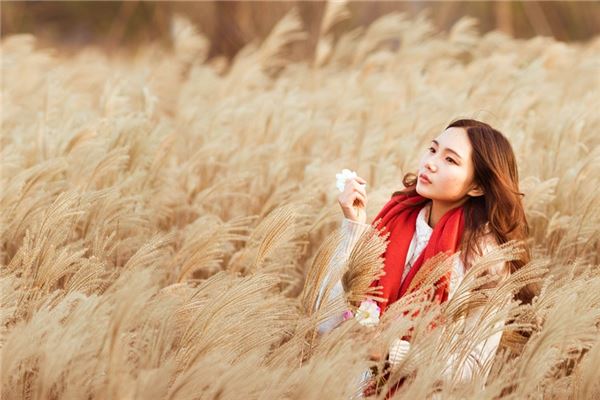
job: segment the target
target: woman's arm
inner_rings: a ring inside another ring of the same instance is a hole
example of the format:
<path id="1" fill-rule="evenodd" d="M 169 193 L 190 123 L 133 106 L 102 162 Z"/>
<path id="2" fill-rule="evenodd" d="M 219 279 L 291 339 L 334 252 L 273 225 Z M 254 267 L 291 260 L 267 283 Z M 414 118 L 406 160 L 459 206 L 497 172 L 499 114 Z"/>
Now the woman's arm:
<path id="1" fill-rule="evenodd" d="M 356 243 L 363 233 L 368 229 L 370 225 L 360 222 L 356 222 L 344 217 L 341 224 L 342 239 L 332 258 L 327 271 L 320 288 L 316 303 L 316 309 L 320 308 L 323 294 L 326 287 L 334 272 L 339 272 L 344 265 Z M 330 318 L 319 325 L 318 330 L 320 334 L 328 332 L 337 326 L 343 320 L 342 313 L 338 315 Z M 327 300 L 330 302 L 343 295 L 343 287 L 340 279 L 338 280 L 333 287 Z"/>
<path id="2" fill-rule="evenodd" d="M 500 320 L 495 323 L 492 329 L 492 333 L 483 340 L 477 343 L 469 353 L 466 359 L 458 365 L 457 381 L 468 381 L 476 374 L 481 376 L 485 379 L 489 373 L 492 364 L 492 360 L 495 355 L 501 339 L 504 321 Z M 465 333 L 477 328 L 482 322 L 481 318 L 484 307 L 479 307 L 469 313 L 465 320 Z M 460 356 L 459 354 L 452 354 L 443 373 L 444 379 L 452 379 L 455 372 L 451 367 L 455 366 Z M 494 314 L 498 311 L 492 311 Z M 456 341 L 461 338 L 455 338 Z"/>
<path id="3" fill-rule="evenodd" d="M 502 318 L 496 318 L 501 309 L 509 302 L 512 296 L 509 294 L 501 303 L 484 305 L 471 309 L 465 317 L 464 323 L 464 333 L 471 332 L 479 328 L 486 320 L 489 321 L 495 320 L 494 326 L 488 327 L 489 333 L 486 338 L 477 343 L 470 352 L 465 362 L 461 363 L 459 369 L 457 378 L 459 381 L 470 380 L 475 373 L 486 378 L 490 371 L 492 360 L 495 355 L 501 339 L 505 322 Z M 508 277 L 509 273 L 507 262 L 499 262 L 489 267 L 487 273 L 496 277 L 497 281 Z M 444 372 L 445 379 L 451 379 L 453 372 L 449 367 L 458 361 L 459 354 L 453 354 L 448 361 L 448 366 Z M 494 287 L 496 283 L 492 282 L 483 287 L 490 289 Z M 486 245 L 486 251 L 489 251 L 492 245 Z M 455 338 L 456 341 L 461 338 Z M 485 311 L 486 315 L 482 315 Z"/>

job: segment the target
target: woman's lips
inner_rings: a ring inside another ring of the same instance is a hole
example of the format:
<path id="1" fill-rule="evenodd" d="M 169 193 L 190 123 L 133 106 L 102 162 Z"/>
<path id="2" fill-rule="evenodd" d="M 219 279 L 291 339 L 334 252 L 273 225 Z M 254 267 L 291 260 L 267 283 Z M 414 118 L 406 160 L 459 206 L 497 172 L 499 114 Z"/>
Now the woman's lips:
<path id="1" fill-rule="evenodd" d="M 419 174 L 419 181 L 422 183 L 430 184 L 431 182 L 426 176 L 421 174 L 420 176 Z"/>

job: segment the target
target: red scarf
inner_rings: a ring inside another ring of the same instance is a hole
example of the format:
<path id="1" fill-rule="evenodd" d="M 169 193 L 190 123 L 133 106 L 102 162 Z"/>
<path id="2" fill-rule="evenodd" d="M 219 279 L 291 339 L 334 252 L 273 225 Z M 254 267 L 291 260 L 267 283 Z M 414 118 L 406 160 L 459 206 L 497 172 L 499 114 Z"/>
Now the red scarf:
<path id="1" fill-rule="evenodd" d="M 408 292 L 409 286 L 411 292 L 419 288 L 418 283 L 411 288 L 411 283 L 425 261 L 441 252 L 450 255 L 458 251 L 462 238 L 464 226 L 464 208 L 460 206 L 447 211 L 436 225 L 432 232 L 428 243 L 415 262 L 405 278 L 404 282 L 401 282 L 406 262 L 408 250 L 416 229 L 416 222 L 418 214 L 429 199 L 418 195 L 413 196 L 401 195 L 393 196 L 374 219 L 371 224 L 379 230 L 381 236 L 390 231 L 388 246 L 383 254 L 385 275 L 372 283 L 371 287 L 382 285 L 383 296 L 388 302 L 378 302 L 382 315 L 386 308 Z M 433 301 L 442 302 L 447 300 L 450 275 L 451 271 L 447 271 L 436 284 Z M 404 378 L 389 387 L 385 399 L 389 399 L 404 382 Z M 409 333 L 401 338 L 407 341 L 411 339 L 413 328 L 409 328 Z M 385 375 L 386 381 L 390 375 L 389 370 Z M 435 320 L 429 327 L 435 328 Z M 415 312 L 411 316 L 417 316 L 419 312 Z"/>
<path id="2" fill-rule="evenodd" d="M 417 216 L 424 205 L 429 199 L 419 195 L 411 196 L 401 194 L 391 198 L 374 219 L 372 223 L 380 232 L 380 236 L 390 231 L 388 246 L 383 254 L 385 275 L 372 283 L 371 287 L 381 285 L 383 293 L 381 297 L 386 298 L 388 302 L 378 302 L 382 315 L 386 308 L 407 293 L 409 286 L 425 261 L 441 252 L 451 255 L 459 250 L 464 227 L 463 207 L 460 206 L 447 211 L 436 225 L 432 232 L 428 243 L 414 263 L 403 283 L 401 280 L 407 259 L 407 253 L 415 231 Z M 451 271 L 448 271 L 437 283 L 433 299 L 440 302 L 446 301 L 448 297 L 448 286 Z M 418 289 L 418 284 L 411 291 Z M 380 219 L 382 220 L 376 225 L 374 224 Z"/>

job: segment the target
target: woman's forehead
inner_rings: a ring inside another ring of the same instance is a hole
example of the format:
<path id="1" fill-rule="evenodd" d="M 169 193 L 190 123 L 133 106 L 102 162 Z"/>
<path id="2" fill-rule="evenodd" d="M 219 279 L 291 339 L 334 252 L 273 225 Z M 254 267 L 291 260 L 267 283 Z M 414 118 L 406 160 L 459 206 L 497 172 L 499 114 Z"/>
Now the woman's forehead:
<path id="1" fill-rule="evenodd" d="M 461 158 L 465 159 L 469 157 L 472 150 L 472 146 L 465 130 L 461 128 L 457 127 L 452 127 L 445 130 L 440 134 L 433 140 L 437 141 L 439 146 L 443 148 L 447 148 L 453 150 L 461 156 Z"/>

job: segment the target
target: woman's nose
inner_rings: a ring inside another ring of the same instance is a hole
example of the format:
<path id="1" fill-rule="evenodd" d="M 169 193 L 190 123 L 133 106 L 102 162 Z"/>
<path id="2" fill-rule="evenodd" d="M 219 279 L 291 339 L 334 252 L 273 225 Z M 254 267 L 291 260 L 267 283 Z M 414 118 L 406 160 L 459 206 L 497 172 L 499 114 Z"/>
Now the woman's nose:
<path id="1" fill-rule="evenodd" d="M 434 163 L 430 162 L 432 161 L 427 161 L 425 165 L 427 169 L 432 170 L 430 171 L 435 172 L 437 168 Z"/>

